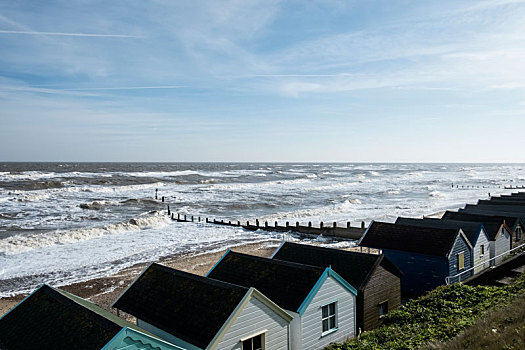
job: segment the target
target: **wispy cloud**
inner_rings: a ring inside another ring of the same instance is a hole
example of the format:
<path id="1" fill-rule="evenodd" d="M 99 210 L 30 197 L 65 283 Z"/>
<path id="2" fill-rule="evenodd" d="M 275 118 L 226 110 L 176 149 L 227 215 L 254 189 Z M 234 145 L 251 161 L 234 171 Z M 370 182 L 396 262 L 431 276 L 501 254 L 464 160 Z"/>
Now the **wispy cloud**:
<path id="1" fill-rule="evenodd" d="M 32 31 L 26 31 L 4 30 L 0 30 L 0 34 L 12 34 L 33 35 L 56 36 L 84 37 L 100 37 L 123 38 L 138 38 L 140 37 L 135 35 L 115 34 L 109 34 L 87 33 L 72 33 L 54 32 Z"/>

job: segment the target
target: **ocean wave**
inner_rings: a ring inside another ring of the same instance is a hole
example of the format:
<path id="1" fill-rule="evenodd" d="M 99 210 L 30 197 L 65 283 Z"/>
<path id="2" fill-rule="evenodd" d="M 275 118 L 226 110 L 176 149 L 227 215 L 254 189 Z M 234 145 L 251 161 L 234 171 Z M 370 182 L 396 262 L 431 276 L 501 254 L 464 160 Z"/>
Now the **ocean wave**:
<path id="1" fill-rule="evenodd" d="M 435 198 L 444 198 L 444 196 L 440 191 L 434 190 L 428 193 L 429 196 Z"/>
<path id="2" fill-rule="evenodd" d="M 12 255 L 54 245 L 63 245 L 93 239 L 105 235 L 126 234 L 135 231 L 150 228 L 160 228 L 166 226 L 171 222 L 170 218 L 166 216 L 164 212 L 157 211 L 150 213 L 119 223 L 106 225 L 101 227 L 93 227 L 69 230 L 59 230 L 36 234 L 17 234 L 0 240 L 0 254 Z"/>

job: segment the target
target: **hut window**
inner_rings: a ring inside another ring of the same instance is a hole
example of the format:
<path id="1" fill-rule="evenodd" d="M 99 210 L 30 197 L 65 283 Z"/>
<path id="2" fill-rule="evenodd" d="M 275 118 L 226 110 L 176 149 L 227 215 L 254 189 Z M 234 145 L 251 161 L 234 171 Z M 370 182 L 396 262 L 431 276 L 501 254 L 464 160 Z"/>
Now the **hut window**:
<path id="1" fill-rule="evenodd" d="M 464 263 L 464 252 L 462 252 L 458 254 L 458 270 L 461 270 L 465 268 Z"/>
<path id="2" fill-rule="evenodd" d="M 379 304 L 379 316 L 381 317 L 387 314 L 388 312 L 388 301 L 386 301 Z"/>
<path id="3" fill-rule="evenodd" d="M 484 245 L 481 245 L 480 248 L 480 255 L 483 256 L 485 252 Z"/>
<path id="4" fill-rule="evenodd" d="M 336 329 L 336 302 L 329 304 L 322 307 L 322 331 L 323 333 L 331 331 L 335 329 Z"/>
<path id="5" fill-rule="evenodd" d="M 263 350 L 264 348 L 264 333 L 242 341 L 242 350 Z"/>

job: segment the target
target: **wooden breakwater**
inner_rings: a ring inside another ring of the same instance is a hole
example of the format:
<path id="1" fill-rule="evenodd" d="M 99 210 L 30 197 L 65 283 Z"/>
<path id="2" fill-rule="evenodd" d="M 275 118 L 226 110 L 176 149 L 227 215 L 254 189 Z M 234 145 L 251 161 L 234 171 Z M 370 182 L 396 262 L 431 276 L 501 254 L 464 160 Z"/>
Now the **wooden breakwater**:
<path id="1" fill-rule="evenodd" d="M 306 226 L 302 225 L 298 222 L 292 225 L 288 222 L 283 225 L 276 221 L 271 224 L 267 221 L 261 222 L 260 220 L 241 222 L 242 221 L 220 220 L 207 218 L 202 218 L 199 216 L 184 215 L 172 213 L 168 205 L 168 214 L 172 220 L 179 222 L 200 222 L 218 225 L 240 227 L 244 229 L 252 231 L 261 230 L 277 232 L 291 232 L 300 234 L 342 238 L 356 240 L 360 239 L 366 229 L 363 221 L 360 227 L 352 227 L 348 221 L 345 227 L 338 226 L 336 221 L 327 226 L 324 222 L 320 222 L 318 226 L 313 226 L 311 221 Z"/>

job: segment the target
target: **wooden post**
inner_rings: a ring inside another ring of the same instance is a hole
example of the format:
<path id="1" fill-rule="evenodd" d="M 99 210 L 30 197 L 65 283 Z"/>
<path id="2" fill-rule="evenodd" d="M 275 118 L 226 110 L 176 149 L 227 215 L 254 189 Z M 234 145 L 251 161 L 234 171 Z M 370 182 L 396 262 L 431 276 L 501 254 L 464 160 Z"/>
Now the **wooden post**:
<path id="1" fill-rule="evenodd" d="M 177 220 L 180 220 L 180 213 L 178 213 L 177 216 Z"/>
<path id="2" fill-rule="evenodd" d="M 265 226 L 267 229 L 268 225 L 268 221 L 265 221 Z"/>
<path id="3" fill-rule="evenodd" d="M 162 201 L 164 204 L 165 200 L 165 197 L 163 195 L 162 197 Z"/>
<path id="4" fill-rule="evenodd" d="M 308 223 L 308 227 L 312 227 L 312 224 L 310 220 Z"/>
<path id="5" fill-rule="evenodd" d="M 275 227 L 278 227 L 278 223 L 279 222 L 275 221 Z"/>
<path id="6" fill-rule="evenodd" d="M 171 214 L 170 207 L 168 204 L 167 208 L 168 216 L 172 215 Z"/>
<path id="7" fill-rule="evenodd" d="M 175 220 L 174 215 L 174 213 L 171 213 L 171 219 L 174 220 Z"/>
<path id="8" fill-rule="evenodd" d="M 297 229 L 299 226 L 299 222 L 297 220 L 296 225 Z"/>
<path id="9" fill-rule="evenodd" d="M 347 224 L 347 228 L 350 228 L 350 224 L 351 224 L 348 220 Z"/>
<path id="10" fill-rule="evenodd" d="M 155 199 L 158 200 L 158 189 L 156 189 L 155 192 Z"/>
<path id="11" fill-rule="evenodd" d="M 337 226 L 337 224 L 334 220 L 333 224 L 333 228 L 336 228 Z"/>
<path id="12" fill-rule="evenodd" d="M 286 227 L 288 228 L 290 226 L 288 221 L 286 221 Z"/>
<path id="13" fill-rule="evenodd" d="M 241 226 L 241 225 L 240 221 L 237 221 L 237 226 Z"/>
<path id="14" fill-rule="evenodd" d="M 201 221 L 201 217 L 199 215 L 198 220 L 199 223 Z"/>
<path id="15" fill-rule="evenodd" d="M 247 220 L 247 225 L 245 226 L 250 226 L 249 220 L 248 222 Z"/>
<path id="16" fill-rule="evenodd" d="M 320 228 L 322 229 L 324 225 L 322 221 L 320 223 Z"/>
<path id="17" fill-rule="evenodd" d="M 209 221 L 209 220 L 206 216 L 205 221 L 207 224 Z"/>
<path id="18" fill-rule="evenodd" d="M 221 219 L 220 223 L 223 224 L 224 222 L 225 221 Z"/>
<path id="19" fill-rule="evenodd" d="M 365 227 L 365 223 L 363 220 L 361 223 L 361 228 L 364 229 Z"/>
<path id="20" fill-rule="evenodd" d="M 231 221 L 228 221 L 228 224 L 231 225 Z"/>
<path id="21" fill-rule="evenodd" d="M 256 226 L 259 227 L 259 221 L 260 220 L 256 219 Z"/>

